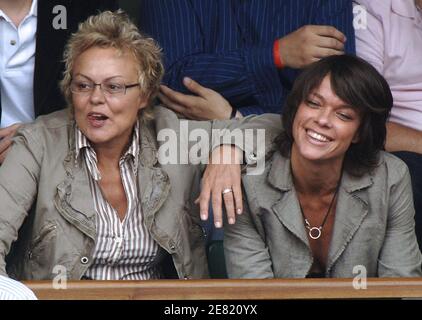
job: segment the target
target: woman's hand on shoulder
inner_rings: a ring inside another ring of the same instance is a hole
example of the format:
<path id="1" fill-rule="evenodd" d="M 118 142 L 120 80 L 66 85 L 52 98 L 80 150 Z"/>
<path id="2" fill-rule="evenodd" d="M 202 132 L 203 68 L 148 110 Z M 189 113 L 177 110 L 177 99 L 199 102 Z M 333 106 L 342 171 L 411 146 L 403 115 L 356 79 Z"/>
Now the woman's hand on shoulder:
<path id="1" fill-rule="evenodd" d="M 210 158 L 210 162 L 207 166 L 202 179 L 202 186 L 200 195 L 195 203 L 200 205 L 200 214 L 202 220 L 207 220 L 210 200 L 212 204 L 214 219 L 214 223 L 217 228 L 223 227 L 223 215 L 222 207 L 223 201 L 226 210 L 227 218 L 229 224 L 234 224 L 236 220 L 236 214 L 241 214 L 243 210 L 243 205 L 241 185 L 241 150 L 231 145 L 222 145 L 213 150 Z"/>

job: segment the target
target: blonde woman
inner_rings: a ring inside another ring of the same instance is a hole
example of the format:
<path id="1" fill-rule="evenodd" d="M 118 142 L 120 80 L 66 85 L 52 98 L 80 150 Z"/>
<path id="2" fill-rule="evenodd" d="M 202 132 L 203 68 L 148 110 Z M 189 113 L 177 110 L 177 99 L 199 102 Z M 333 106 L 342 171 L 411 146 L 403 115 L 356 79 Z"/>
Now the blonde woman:
<path id="1" fill-rule="evenodd" d="M 177 277 L 186 279 L 208 277 L 203 231 L 200 225 L 199 210 L 194 201 L 198 197 L 202 167 L 198 165 L 161 165 L 157 159 L 158 147 L 157 134 L 161 128 L 179 131 L 179 122 L 175 114 L 167 109 L 153 106 L 163 72 L 160 50 L 152 39 L 143 36 L 123 12 L 106 12 L 89 18 L 70 39 L 65 51 L 66 67 L 61 87 L 70 108 L 40 118 L 19 130 L 9 154 L 0 170 L 0 272 L 21 279 L 51 279 L 56 275 L 58 266 L 65 271 L 68 279 L 149 279 Z M 228 185 L 233 185 L 230 176 L 224 173 L 225 165 L 213 167 Z M 211 133 L 212 123 L 203 122 L 195 125 Z"/>

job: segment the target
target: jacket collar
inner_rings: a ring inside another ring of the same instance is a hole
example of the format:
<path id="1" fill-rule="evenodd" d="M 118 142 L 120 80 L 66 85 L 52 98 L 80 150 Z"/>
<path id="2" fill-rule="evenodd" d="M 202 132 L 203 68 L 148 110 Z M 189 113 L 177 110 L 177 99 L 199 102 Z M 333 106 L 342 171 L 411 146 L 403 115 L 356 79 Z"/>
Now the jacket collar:
<path id="1" fill-rule="evenodd" d="M 339 258 L 349 242 L 360 226 L 368 211 L 368 198 L 367 189 L 372 186 L 373 180 L 370 174 L 357 178 L 350 175 L 344 171 L 341 183 L 337 202 L 335 224 L 330 246 L 327 264 L 327 272 L 334 265 L 335 261 Z M 275 188 L 279 189 L 282 193 L 282 197 L 272 207 L 275 213 L 286 228 L 295 235 L 310 249 L 309 242 L 301 213 L 297 195 L 293 183 L 290 166 L 290 159 L 283 158 L 280 153 L 276 152 L 273 156 L 273 160 L 268 175 L 268 182 Z"/>
<path id="2" fill-rule="evenodd" d="M 70 124 L 68 131 L 68 148 L 69 152 L 64 161 L 64 166 L 66 174 L 65 180 L 57 186 L 56 203 L 57 208 L 64 218 L 74 225 L 84 233 L 95 240 L 96 231 L 95 222 L 95 210 L 89 186 L 88 173 L 83 163 L 82 157 L 76 157 L 75 138 L 75 122 L 70 109 L 69 111 Z M 160 168 L 154 167 L 157 163 L 157 148 L 155 136 L 154 121 L 146 121 L 140 120 L 140 128 L 139 141 L 140 145 L 139 154 L 138 177 L 143 212 L 147 217 L 147 223 L 152 224 L 152 217 L 159 209 L 166 199 L 170 189 L 170 183 L 167 174 Z"/>
<path id="3" fill-rule="evenodd" d="M 97 162 L 97 156 L 95 151 L 90 142 L 78 127 L 77 125 L 74 126 L 75 138 L 75 153 L 76 161 L 84 153 L 88 158 L 88 165 L 89 171 L 93 178 L 97 181 L 101 179 L 101 175 L 98 169 Z M 139 145 L 140 147 L 139 138 L 139 129 L 140 125 L 139 120 L 137 120 L 131 138 L 130 143 L 125 151 L 125 153 L 121 156 L 120 161 L 132 161 L 132 169 L 135 175 L 137 175 L 139 154 Z M 87 161 L 86 157 L 84 161 Z"/>
<path id="4" fill-rule="evenodd" d="M 303 218 L 301 214 L 298 198 L 293 185 L 293 181 L 290 168 L 290 159 L 287 159 L 281 156 L 280 152 L 275 152 L 272 159 L 272 163 L 268 175 L 268 183 L 282 192 L 282 196 L 272 207 L 275 213 L 284 226 L 304 243 L 309 247 L 307 236 L 305 231 Z"/>
<path id="5" fill-rule="evenodd" d="M 155 121 L 153 120 L 146 121 L 139 118 L 140 127 L 139 132 L 140 132 L 139 137 L 139 142 L 140 146 L 139 153 L 139 164 L 145 167 L 152 167 L 156 165 L 158 160 L 157 141 L 155 130 Z"/>
<path id="6" fill-rule="evenodd" d="M 155 165 L 158 160 L 158 156 L 156 138 L 154 124 L 154 120 L 145 121 L 140 117 L 138 118 L 139 130 L 138 137 L 140 146 L 139 151 L 139 156 L 138 160 L 139 164 L 147 167 L 151 167 Z M 77 167 L 82 165 L 81 161 L 81 157 L 78 157 L 75 138 L 76 125 L 73 114 L 71 109 L 68 109 L 70 121 L 68 136 L 69 142 L 69 152 L 64 162 L 66 172 L 70 172 L 75 165 Z"/>
<path id="7" fill-rule="evenodd" d="M 287 159 L 281 156 L 280 152 L 275 152 L 273 156 L 271 167 L 268 174 L 268 180 L 271 185 L 276 188 L 282 191 L 288 191 L 294 188 L 293 181 L 291 173 L 291 166 L 290 159 Z M 342 180 L 341 187 L 349 193 L 352 193 L 359 190 L 364 189 L 368 187 L 373 184 L 372 178 L 368 173 L 362 177 L 357 178 L 350 175 L 346 172 L 344 172 Z"/>

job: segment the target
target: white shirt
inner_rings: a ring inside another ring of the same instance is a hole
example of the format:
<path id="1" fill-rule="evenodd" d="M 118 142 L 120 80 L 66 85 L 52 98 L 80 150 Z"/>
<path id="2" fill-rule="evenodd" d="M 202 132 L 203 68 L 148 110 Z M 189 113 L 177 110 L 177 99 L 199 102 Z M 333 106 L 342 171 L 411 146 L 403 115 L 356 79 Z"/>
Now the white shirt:
<path id="1" fill-rule="evenodd" d="M 96 239 L 92 262 L 84 276 L 95 280 L 145 280 L 161 278 L 161 273 L 156 262 L 159 246 L 150 233 L 145 223 L 141 203 L 139 198 L 137 173 L 139 162 L 138 158 L 139 150 L 139 120 L 135 126 L 131 144 L 119 162 L 119 166 L 127 201 L 127 212 L 122 222 L 116 210 L 110 205 L 103 195 L 98 182 L 102 178 L 97 166 L 97 155 L 88 140 L 77 127 L 75 132 L 77 157 L 82 155 L 90 177 L 89 183 L 96 213 Z"/>
<path id="2" fill-rule="evenodd" d="M 23 284 L 19 282 L 6 277 L 0 275 L 0 300 L 37 300 L 36 296 L 28 287 Z"/>
<path id="3" fill-rule="evenodd" d="M 6 127 L 18 122 L 30 122 L 34 120 L 33 84 L 35 59 L 37 19 L 37 0 L 33 0 L 30 11 L 17 28 L 6 14 L 0 9 L 0 81 L 1 111 L 0 128 Z"/>

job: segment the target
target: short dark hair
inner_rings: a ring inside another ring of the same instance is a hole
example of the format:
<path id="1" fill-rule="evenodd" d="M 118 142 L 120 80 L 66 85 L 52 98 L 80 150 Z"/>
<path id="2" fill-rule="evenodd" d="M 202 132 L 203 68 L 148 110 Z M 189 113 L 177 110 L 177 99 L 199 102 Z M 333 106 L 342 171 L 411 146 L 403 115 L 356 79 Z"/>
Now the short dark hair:
<path id="1" fill-rule="evenodd" d="M 324 78 L 329 74 L 332 89 L 338 97 L 358 111 L 361 117 L 361 123 L 358 131 L 359 141 L 351 145 L 345 154 L 344 168 L 350 175 L 359 176 L 371 171 L 379 164 L 379 151 L 384 149 L 386 134 L 386 122 L 393 104 L 393 99 L 388 83 L 378 71 L 366 61 L 358 57 L 350 55 L 339 55 L 324 58 L 304 69 L 295 82 L 291 91 L 286 100 L 282 114 L 283 132 L 275 139 L 275 145 L 284 157 L 289 157 L 293 141 L 292 127 L 295 116 L 299 106 L 321 83 Z"/>

